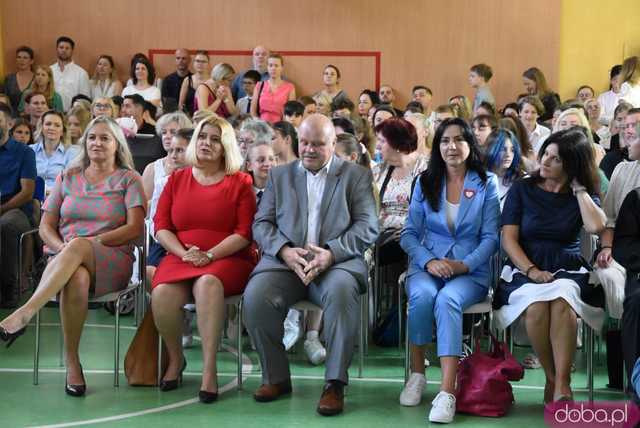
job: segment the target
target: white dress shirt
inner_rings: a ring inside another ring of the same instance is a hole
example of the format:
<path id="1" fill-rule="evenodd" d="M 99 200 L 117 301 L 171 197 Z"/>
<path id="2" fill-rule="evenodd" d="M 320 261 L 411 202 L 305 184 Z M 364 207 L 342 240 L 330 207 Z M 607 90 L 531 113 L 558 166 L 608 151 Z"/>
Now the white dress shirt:
<path id="1" fill-rule="evenodd" d="M 320 228 L 320 209 L 325 187 L 327 177 L 332 160 L 331 158 L 328 163 L 315 174 L 306 169 L 306 180 L 308 203 L 308 217 L 307 244 L 318 245 Z M 301 160 L 300 167 L 304 168 Z"/>
<path id="2" fill-rule="evenodd" d="M 535 129 L 529 134 L 529 138 L 535 155 L 537 156 L 540 149 L 546 139 L 548 138 L 551 133 L 549 129 L 537 123 Z"/>
<path id="3" fill-rule="evenodd" d="M 81 67 L 72 62 L 65 65 L 63 70 L 61 70 L 58 61 L 50 66 L 52 71 L 55 84 L 55 91 L 59 93 L 62 99 L 64 111 L 68 111 L 71 106 L 71 101 L 74 96 L 81 94 L 90 97 L 91 93 L 89 78 L 87 72 Z"/>

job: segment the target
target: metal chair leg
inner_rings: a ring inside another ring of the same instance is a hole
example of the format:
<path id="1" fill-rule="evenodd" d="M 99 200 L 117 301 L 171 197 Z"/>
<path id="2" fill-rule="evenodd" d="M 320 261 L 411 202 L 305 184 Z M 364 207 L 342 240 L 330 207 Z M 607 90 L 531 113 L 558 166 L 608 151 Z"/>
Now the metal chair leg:
<path id="1" fill-rule="evenodd" d="M 120 305 L 121 295 L 116 299 L 115 306 L 115 323 L 114 346 L 115 353 L 114 358 L 114 386 L 119 388 L 119 347 L 120 343 L 119 338 L 119 325 Z"/>
<path id="2" fill-rule="evenodd" d="M 33 383 L 34 385 L 38 385 L 39 365 L 40 338 L 40 311 L 38 310 L 36 314 L 35 327 L 35 348 L 34 352 Z"/>
<path id="3" fill-rule="evenodd" d="M 242 343 L 242 325 L 243 300 L 242 298 L 238 301 L 237 314 L 238 319 L 237 344 L 237 366 L 238 390 L 243 390 L 242 355 L 243 348 Z"/>
<path id="4" fill-rule="evenodd" d="M 405 329 L 406 333 L 405 338 L 405 356 L 404 360 L 405 370 L 405 384 L 406 384 L 409 378 L 410 370 L 410 357 L 409 340 L 408 327 L 409 329 L 408 320 L 408 304 L 407 307 L 407 315 L 405 323 Z"/>
<path id="5" fill-rule="evenodd" d="M 364 339 L 365 329 L 364 325 L 365 319 L 365 312 L 364 308 L 365 300 L 366 294 L 360 296 L 360 318 L 359 341 L 359 359 L 358 378 L 362 378 L 363 369 L 364 361 Z"/>
<path id="6" fill-rule="evenodd" d="M 159 333 L 158 336 L 158 350 L 157 371 L 157 385 L 160 386 L 162 379 L 162 348 L 163 350 L 162 343 L 162 337 Z"/>
<path id="7" fill-rule="evenodd" d="M 585 323 L 583 323 L 583 327 L 587 329 L 586 335 L 587 334 L 587 385 L 589 402 L 593 402 L 593 391 L 594 387 L 593 370 L 593 363 L 594 341 L 594 332 L 592 328 Z"/>

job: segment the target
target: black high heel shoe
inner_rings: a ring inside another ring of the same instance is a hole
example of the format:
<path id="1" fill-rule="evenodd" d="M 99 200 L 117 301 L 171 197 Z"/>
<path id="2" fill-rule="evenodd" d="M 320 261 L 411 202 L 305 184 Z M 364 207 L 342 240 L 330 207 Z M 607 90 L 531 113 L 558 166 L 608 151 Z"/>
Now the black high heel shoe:
<path id="1" fill-rule="evenodd" d="M 82 365 L 80 365 L 81 373 L 84 384 L 78 385 L 72 385 L 68 383 L 67 376 L 65 378 L 65 393 L 70 396 L 79 397 L 84 396 L 86 392 L 86 382 L 82 368 Z"/>
<path id="2" fill-rule="evenodd" d="M 4 328 L 0 327 L 0 338 L 3 342 L 7 342 L 6 347 L 7 348 L 8 348 L 12 345 L 15 340 L 24 334 L 26 330 L 26 326 L 22 328 L 13 333 L 11 333 L 7 332 Z"/>
<path id="3" fill-rule="evenodd" d="M 198 395 L 200 403 L 209 404 L 217 400 L 218 394 L 218 392 L 210 392 L 202 390 L 200 390 Z"/>
<path id="4" fill-rule="evenodd" d="M 160 382 L 159 389 L 164 392 L 174 390 L 178 388 L 178 386 L 182 384 L 183 377 L 183 373 L 187 366 L 187 360 L 183 355 L 183 364 L 178 378 L 171 380 L 163 380 Z"/>

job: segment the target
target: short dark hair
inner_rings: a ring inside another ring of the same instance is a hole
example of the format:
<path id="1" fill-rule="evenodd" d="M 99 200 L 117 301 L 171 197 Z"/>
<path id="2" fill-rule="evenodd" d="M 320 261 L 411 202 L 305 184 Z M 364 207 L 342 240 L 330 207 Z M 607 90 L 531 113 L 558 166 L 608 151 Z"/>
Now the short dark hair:
<path id="1" fill-rule="evenodd" d="M 519 104 L 511 102 L 513 103 L 507 103 L 503 108 L 501 112 L 502 115 L 504 115 L 504 113 L 508 108 L 515 110 L 516 112 L 520 109 L 518 109 L 518 105 Z"/>
<path id="2" fill-rule="evenodd" d="M 498 124 L 497 119 L 494 115 L 490 115 L 480 114 L 482 115 L 478 115 L 473 118 L 471 123 L 472 125 L 476 123 L 481 123 L 485 122 L 488 123 L 492 130 L 494 130 L 498 128 Z"/>
<path id="3" fill-rule="evenodd" d="M 391 117 L 396 117 L 398 116 L 394 108 L 387 104 L 378 104 L 380 105 L 376 105 L 374 113 L 372 118 L 372 122 L 375 123 L 375 119 L 377 115 L 380 111 L 384 111 L 389 113 L 393 116 Z"/>
<path id="4" fill-rule="evenodd" d="M 496 116 L 497 113 L 496 110 L 495 106 L 491 103 L 487 101 L 482 101 L 478 106 L 477 108 L 483 108 L 490 112 L 491 115 Z"/>
<path id="5" fill-rule="evenodd" d="M 426 91 L 429 95 L 433 96 L 433 93 L 431 89 L 423 85 L 416 85 L 411 89 L 412 94 L 417 90 L 421 89 Z"/>
<path id="6" fill-rule="evenodd" d="M 332 119 L 332 124 L 333 122 L 334 127 L 338 127 L 342 128 L 345 132 L 355 136 L 356 135 L 355 130 L 355 128 L 352 121 L 344 117 L 337 117 Z"/>
<path id="7" fill-rule="evenodd" d="M 379 105 L 380 104 L 380 100 L 379 96 L 377 92 L 369 89 L 364 89 L 360 94 L 361 97 L 364 93 L 365 94 L 369 97 L 371 101 L 373 106 Z"/>
<path id="8" fill-rule="evenodd" d="M 380 134 L 387 140 L 387 144 L 394 149 L 406 154 L 414 152 L 417 148 L 417 135 L 416 130 L 413 124 L 403 118 L 392 117 L 378 124 L 374 129 L 375 134 Z"/>
<path id="9" fill-rule="evenodd" d="M 144 108 L 142 109 L 147 109 L 146 105 L 147 103 L 141 95 L 137 94 L 131 94 L 123 97 L 123 100 L 129 99 L 130 100 L 136 105 L 142 106 Z"/>
<path id="10" fill-rule="evenodd" d="M 72 98 L 71 102 L 72 106 L 73 104 L 76 100 L 85 100 L 89 102 L 90 103 L 92 102 L 91 98 L 83 94 L 77 94 Z"/>
<path id="11" fill-rule="evenodd" d="M 258 71 L 254 70 L 249 70 L 244 73 L 243 78 L 244 79 L 250 79 L 254 81 L 254 83 L 260 82 L 262 77 Z"/>
<path id="12" fill-rule="evenodd" d="M 521 98 L 518 102 L 518 113 L 520 113 L 524 107 L 525 104 L 529 104 L 533 106 L 536 110 L 539 116 L 544 115 L 545 109 L 543 104 L 538 96 L 530 95 Z"/>
<path id="13" fill-rule="evenodd" d="M 640 108 L 635 107 L 637 108 L 632 108 L 627 111 L 628 116 L 629 115 L 636 114 L 640 114 Z"/>
<path id="14" fill-rule="evenodd" d="M 122 96 L 118 95 L 115 95 L 111 97 L 111 99 L 116 106 L 120 108 L 122 105 L 124 100 Z"/>
<path id="15" fill-rule="evenodd" d="M 411 101 L 406 105 L 405 110 L 414 113 L 424 113 L 424 108 L 421 103 L 420 103 L 416 101 Z"/>
<path id="16" fill-rule="evenodd" d="M 471 66 L 470 71 L 475 73 L 481 77 L 487 82 L 492 78 L 493 74 L 492 68 L 488 65 L 483 63 L 479 64 L 478 64 Z"/>
<path id="17" fill-rule="evenodd" d="M 595 97 L 595 92 L 593 88 L 591 86 L 587 85 L 582 85 L 577 89 L 576 94 L 577 94 L 583 89 L 589 89 Z"/>
<path id="18" fill-rule="evenodd" d="M 70 37 L 66 36 L 60 36 L 56 41 L 56 47 L 61 43 L 65 42 L 66 43 L 70 44 L 72 48 L 72 50 L 75 49 L 75 43 Z"/>
<path id="19" fill-rule="evenodd" d="M 16 55 L 20 53 L 20 52 L 24 52 L 28 54 L 31 59 L 34 59 L 35 55 L 33 49 L 27 46 L 21 46 L 16 49 Z"/>
<path id="20" fill-rule="evenodd" d="M 587 114 L 584 106 L 583 103 L 578 100 L 574 99 L 570 99 L 561 104 L 556 108 L 560 110 L 560 111 L 564 111 L 573 108 L 581 110 L 585 115 Z"/>
<path id="21" fill-rule="evenodd" d="M 612 67 L 610 71 L 610 79 L 612 79 L 617 76 L 622 72 L 622 66 L 621 64 L 617 64 Z"/>
<path id="22" fill-rule="evenodd" d="M 301 116 L 304 114 L 305 106 L 300 101 L 292 100 L 285 103 L 284 107 L 283 116 Z"/>
<path id="23" fill-rule="evenodd" d="M 341 73 L 337 66 L 336 66 L 332 64 L 329 64 L 325 66 L 324 69 L 329 68 L 331 68 L 335 70 L 336 74 L 338 79 L 341 78 Z"/>
<path id="24" fill-rule="evenodd" d="M 134 85 L 138 83 L 138 80 L 135 75 L 135 70 L 136 66 L 140 63 L 144 65 L 147 69 L 148 74 L 147 81 L 148 85 L 153 85 L 155 81 L 156 76 L 155 69 L 147 57 L 143 55 L 137 55 L 131 62 L 130 76 Z"/>
<path id="25" fill-rule="evenodd" d="M 315 100 L 312 97 L 308 96 L 302 96 L 298 98 L 298 100 L 305 108 L 307 105 L 316 104 Z"/>
<path id="26" fill-rule="evenodd" d="M 351 112 L 353 112 L 355 108 L 354 104 L 351 100 L 346 97 L 338 97 L 333 99 L 330 106 L 332 112 L 339 110 L 346 109 L 347 109 Z"/>
<path id="27" fill-rule="evenodd" d="M 177 131 L 175 135 L 178 137 L 183 139 L 187 141 L 190 141 L 192 137 L 194 132 L 194 128 L 182 128 Z"/>

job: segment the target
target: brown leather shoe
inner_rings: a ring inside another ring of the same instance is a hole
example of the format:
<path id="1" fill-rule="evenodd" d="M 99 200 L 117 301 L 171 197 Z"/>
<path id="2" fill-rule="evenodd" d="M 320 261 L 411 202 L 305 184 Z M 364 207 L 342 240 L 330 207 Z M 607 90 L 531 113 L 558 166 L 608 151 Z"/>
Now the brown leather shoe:
<path id="1" fill-rule="evenodd" d="M 331 416 L 339 414 L 343 411 L 344 403 L 344 385 L 338 381 L 330 381 L 325 384 L 317 409 L 318 413 L 324 416 Z"/>
<path id="2" fill-rule="evenodd" d="M 258 388 L 254 394 L 254 399 L 258 402 L 269 402 L 275 400 L 281 396 L 291 393 L 292 389 L 290 380 L 284 382 L 276 384 L 263 384 Z"/>

